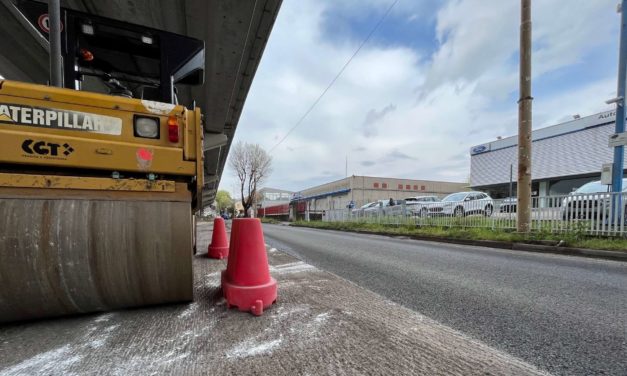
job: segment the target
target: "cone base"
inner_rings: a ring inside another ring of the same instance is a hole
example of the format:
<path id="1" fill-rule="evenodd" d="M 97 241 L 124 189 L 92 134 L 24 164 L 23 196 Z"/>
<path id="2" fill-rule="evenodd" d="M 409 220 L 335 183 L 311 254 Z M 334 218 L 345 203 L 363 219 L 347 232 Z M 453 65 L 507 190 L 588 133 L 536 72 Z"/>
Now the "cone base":
<path id="1" fill-rule="evenodd" d="M 229 253 L 229 248 L 228 246 L 222 247 L 212 246 L 210 245 L 208 249 L 207 257 L 217 259 L 223 259 L 228 257 Z"/>
<path id="2" fill-rule="evenodd" d="M 226 270 L 222 272 L 222 288 L 223 294 L 227 302 L 227 308 L 236 307 L 241 311 L 250 311 L 253 315 L 260 316 L 266 308 L 270 307 L 277 299 L 277 283 L 274 278 L 270 278 L 270 281 L 266 284 L 254 286 L 240 286 L 229 282 L 226 277 Z"/>

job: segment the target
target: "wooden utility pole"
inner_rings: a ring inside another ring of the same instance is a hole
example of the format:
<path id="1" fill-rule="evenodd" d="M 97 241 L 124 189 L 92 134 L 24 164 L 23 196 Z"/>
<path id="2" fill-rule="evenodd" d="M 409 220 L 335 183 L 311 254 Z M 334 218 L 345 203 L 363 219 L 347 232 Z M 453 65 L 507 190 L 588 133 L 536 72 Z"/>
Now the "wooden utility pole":
<path id="1" fill-rule="evenodd" d="M 531 73 L 531 42 L 532 38 L 531 5 L 531 0 L 521 0 L 520 50 L 520 98 L 518 102 L 519 108 L 518 141 L 518 168 L 517 191 L 518 204 L 517 205 L 517 231 L 524 233 L 529 232 L 531 227 L 531 166 L 532 144 L 531 136 L 532 120 Z"/>

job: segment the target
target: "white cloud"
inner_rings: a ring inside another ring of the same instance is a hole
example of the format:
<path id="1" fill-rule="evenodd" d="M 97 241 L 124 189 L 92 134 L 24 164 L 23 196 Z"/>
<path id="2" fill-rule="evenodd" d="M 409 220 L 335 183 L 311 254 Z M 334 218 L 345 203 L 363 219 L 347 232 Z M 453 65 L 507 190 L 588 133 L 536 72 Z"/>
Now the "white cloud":
<path id="1" fill-rule="evenodd" d="M 399 2 L 399 9 L 393 10 L 400 19 L 436 17 L 437 44 L 432 56 L 423 56 L 409 47 L 367 44 L 345 72 L 305 121 L 273 153 L 274 171 L 266 186 L 296 190 L 344 176 L 345 156 L 349 159 L 349 174 L 361 174 L 465 181 L 469 173 L 469 147 L 500 136 L 516 134 L 517 101 L 510 98 L 517 94 L 518 1 L 451 0 L 438 10 L 425 11 L 425 2 Z M 390 1 L 376 0 L 333 3 L 312 0 L 284 2 L 247 101 L 235 138 L 258 143 L 269 149 L 284 136 L 322 91 L 354 51 L 360 41 L 340 38 L 331 41 L 322 29 L 329 6 L 354 7 L 356 15 L 374 9 L 381 13 Z M 617 48 L 618 19 L 613 0 L 571 0 L 566 7 L 560 0 L 539 0 L 534 3 L 534 78 L 539 82 L 562 68 L 584 63 L 584 57 L 599 48 Z M 615 71 L 600 73 L 594 81 L 583 77 L 563 77 L 578 82 L 577 88 L 536 97 L 534 104 L 534 123 L 536 127 L 549 125 L 577 113 L 584 115 L 607 108 L 603 103 L 615 90 Z M 234 179 L 227 168 L 220 187 L 230 190 Z M 384 116 L 370 116 L 368 132 L 364 132 L 364 123 L 370 114 Z"/>

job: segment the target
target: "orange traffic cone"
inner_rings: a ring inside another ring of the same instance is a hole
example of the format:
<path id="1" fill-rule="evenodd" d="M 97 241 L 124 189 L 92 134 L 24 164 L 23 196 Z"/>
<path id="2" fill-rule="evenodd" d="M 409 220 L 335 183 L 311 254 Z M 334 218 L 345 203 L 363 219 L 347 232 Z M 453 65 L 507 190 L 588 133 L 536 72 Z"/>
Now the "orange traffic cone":
<path id="1" fill-rule="evenodd" d="M 208 248 L 208 257 L 212 258 L 221 259 L 228 257 L 229 253 L 229 247 L 225 225 L 223 218 L 217 217 L 214 221 L 213 231 L 212 236 L 212 241 Z"/>
<path id="2" fill-rule="evenodd" d="M 226 270 L 222 271 L 222 290 L 227 302 L 227 307 L 235 306 L 241 311 L 248 311 L 257 316 L 261 315 L 264 309 L 272 305 L 277 300 L 277 282 L 270 275 L 261 223 L 257 218 L 242 218 L 233 220 L 231 232 L 231 247 Z"/>

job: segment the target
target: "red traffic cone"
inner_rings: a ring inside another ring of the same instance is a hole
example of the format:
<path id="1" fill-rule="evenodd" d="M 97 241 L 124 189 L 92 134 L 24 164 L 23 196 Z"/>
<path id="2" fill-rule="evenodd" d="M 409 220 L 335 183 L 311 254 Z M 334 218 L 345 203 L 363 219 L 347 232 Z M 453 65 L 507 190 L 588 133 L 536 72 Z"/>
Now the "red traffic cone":
<path id="1" fill-rule="evenodd" d="M 277 300 L 277 284 L 275 279 L 270 276 L 261 222 L 255 218 L 233 219 L 231 234 L 231 248 L 226 270 L 222 271 L 222 290 L 227 302 L 227 307 L 236 306 L 241 311 L 249 311 L 257 316 L 261 315 L 264 309 L 272 305 Z"/>
<path id="2" fill-rule="evenodd" d="M 228 257 L 229 253 L 229 247 L 225 225 L 223 218 L 217 217 L 214 221 L 212 237 L 212 241 L 208 248 L 208 257 L 212 258 L 221 259 Z"/>

